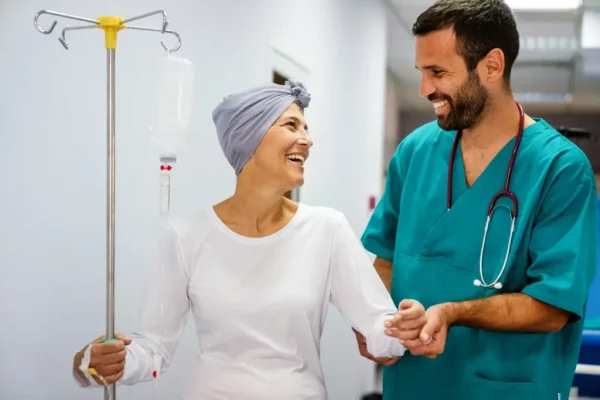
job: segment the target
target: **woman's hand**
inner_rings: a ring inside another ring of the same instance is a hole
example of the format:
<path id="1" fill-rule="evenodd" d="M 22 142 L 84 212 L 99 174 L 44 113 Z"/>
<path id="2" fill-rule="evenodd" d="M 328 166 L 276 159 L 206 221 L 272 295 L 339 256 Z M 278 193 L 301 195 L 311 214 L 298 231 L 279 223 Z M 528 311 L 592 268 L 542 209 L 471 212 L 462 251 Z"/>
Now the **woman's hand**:
<path id="1" fill-rule="evenodd" d="M 390 366 L 396 363 L 401 357 L 395 356 L 390 358 L 384 357 L 375 357 L 369 353 L 367 349 L 366 338 L 360 333 L 354 329 L 353 330 L 356 337 L 360 354 L 364 357 L 379 364 L 386 366 Z"/>
<path id="2" fill-rule="evenodd" d="M 115 383 L 123 376 L 125 365 L 126 352 L 125 346 L 130 344 L 132 340 L 120 334 L 115 334 L 115 340 L 103 343 L 105 336 L 101 336 L 91 343 L 91 351 L 89 368 L 93 368 L 104 380 L 107 385 Z M 86 350 L 88 346 L 86 346 L 74 355 L 73 368 L 80 378 L 86 379 L 86 375 L 79 369 Z M 94 380 L 100 385 L 104 384 L 97 376 L 93 376 Z"/>
<path id="3" fill-rule="evenodd" d="M 421 331 L 419 339 L 411 340 L 407 340 L 403 345 L 414 355 L 423 355 L 431 358 L 435 358 L 444 352 L 449 325 L 448 316 L 444 304 L 431 306 L 426 312 L 427 316 L 427 322 Z"/>
<path id="4" fill-rule="evenodd" d="M 395 316 L 385 322 L 385 333 L 389 336 L 397 337 L 404 345 L 406 341 L 413 341 L 419 339 L 420 334 L 427 321 L 427 316 L 424 308 L 422 304 L 415 300 L 404 300 L 399 304 L 399 309 Z"/>

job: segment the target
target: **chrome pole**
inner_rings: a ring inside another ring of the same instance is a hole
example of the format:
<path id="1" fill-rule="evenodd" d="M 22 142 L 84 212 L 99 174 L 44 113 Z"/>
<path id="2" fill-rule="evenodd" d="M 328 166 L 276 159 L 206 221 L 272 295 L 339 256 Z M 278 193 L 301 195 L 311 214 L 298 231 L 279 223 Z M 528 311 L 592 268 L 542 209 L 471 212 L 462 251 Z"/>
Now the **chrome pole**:
<path id="1" fill-rule="evenodd" d="M 115 200 L 116 162 L 115 139 L 115 49 L 108 48 L 107 51 L 107 256 L 106 315 L 106 340 L 114 339 L 115 313 L 115 213 Z M 116 400 L 116 385 L 112 384 L 109 388 L 105 388 L 104 400 Z"/>

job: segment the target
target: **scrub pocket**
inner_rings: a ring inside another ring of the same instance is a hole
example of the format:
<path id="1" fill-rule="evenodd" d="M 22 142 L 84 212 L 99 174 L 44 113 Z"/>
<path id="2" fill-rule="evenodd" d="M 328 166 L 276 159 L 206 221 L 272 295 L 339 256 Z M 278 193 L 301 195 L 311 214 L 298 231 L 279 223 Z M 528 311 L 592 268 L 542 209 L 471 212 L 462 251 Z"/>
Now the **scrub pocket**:
<path id="1" fill-rule="evenodd" d="M 472 387 L 472 394 L 467 398 L 473 400 L 479 400 L 483 399 L 490 400 L 534 400 L 536 397 L 536 384 L 533 382 L 511 382 L 491 380 L 478 375 L 471 375 L 469 380 Z"/>

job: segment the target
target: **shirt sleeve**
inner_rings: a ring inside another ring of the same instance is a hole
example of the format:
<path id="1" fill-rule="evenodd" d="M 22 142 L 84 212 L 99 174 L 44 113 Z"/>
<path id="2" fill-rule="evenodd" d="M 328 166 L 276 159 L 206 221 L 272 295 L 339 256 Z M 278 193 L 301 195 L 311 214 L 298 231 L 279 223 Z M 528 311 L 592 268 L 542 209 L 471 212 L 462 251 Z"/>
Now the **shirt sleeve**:
<path id="1" fill-rule="evenodd" d="M 369 258 L 345 217 L 341 216 L 341 220 L 335 237 L 330 267 L 332 275 L 331 301 L 344 317 L 348 319 L 353 327 L 367 339 L 367 349 L 374 357 L 385 357 L 400 356 L 404 354 L 405 349 L 397 338 L 387 336 L 384 332 L 385 328 L 384 322 L 398 311 L 383 283 L 377 274 Z"/>
<path id="2" fill-rule="evenodd" d="M 544 197 L 531 235 L 529 252 L 531 263 L 527 271 L 528 285 L 524 288 L 523 293 L 553 306 L 571 312 L 573 321 L 580 320 L 583 316 L 590 286 L 595 276 L 596 262 L 597 225 L 596 221 L 597 207 L 597 190 L 594 178 L 577 179 L 564 173 L 559 175 Z"/>
<path id="3" fill-rule="evenodd" d="M 378 203 L 361 238 L 363 246 L 371 253 L 379 257 L 389 261 L 393 261 L 396 238 L 396 234 L 399 215 L 399 208 L 403 182 L 402 178 L 399 153 L 400 145 L 389 163 L 384 193 L 381 199 Z"/>
<path id="4" fill-rule="evenodd" d="M 181 236 L 175 224 L 171 223 L 166 225 L 158 269 L 154 281 L 150 287 L 142 309 L 140 329 L 131 336 L 132 341 L 126 348 L 125 372 L 118 384 L 133 385 L 139 382 L 153 380 L 153 371 L 157 368 L 159 373 L 163 372 L 170 366 L 172 358 L 184 329 L 190 307 L 188 292 L 189 279 L 186 270 Z"/>

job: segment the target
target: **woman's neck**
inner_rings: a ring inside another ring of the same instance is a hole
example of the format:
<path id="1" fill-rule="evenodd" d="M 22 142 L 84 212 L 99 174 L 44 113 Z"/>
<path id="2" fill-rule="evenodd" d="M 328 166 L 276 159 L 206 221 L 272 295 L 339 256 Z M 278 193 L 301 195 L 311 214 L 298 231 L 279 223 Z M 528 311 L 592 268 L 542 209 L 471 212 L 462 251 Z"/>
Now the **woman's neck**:
<path id="1" fill-rule="evenodd" d="M 215 211 L 219 217 L 228 227 L 241 235 L 255 237 L 265 236 L 276 232 L 288 223 L 295 215 L 298 205 L 285 197 L 283 193 L 255 183 L 250 185 L 238 180 L 235 192 L 232 197 L 215 206 Z"/>

